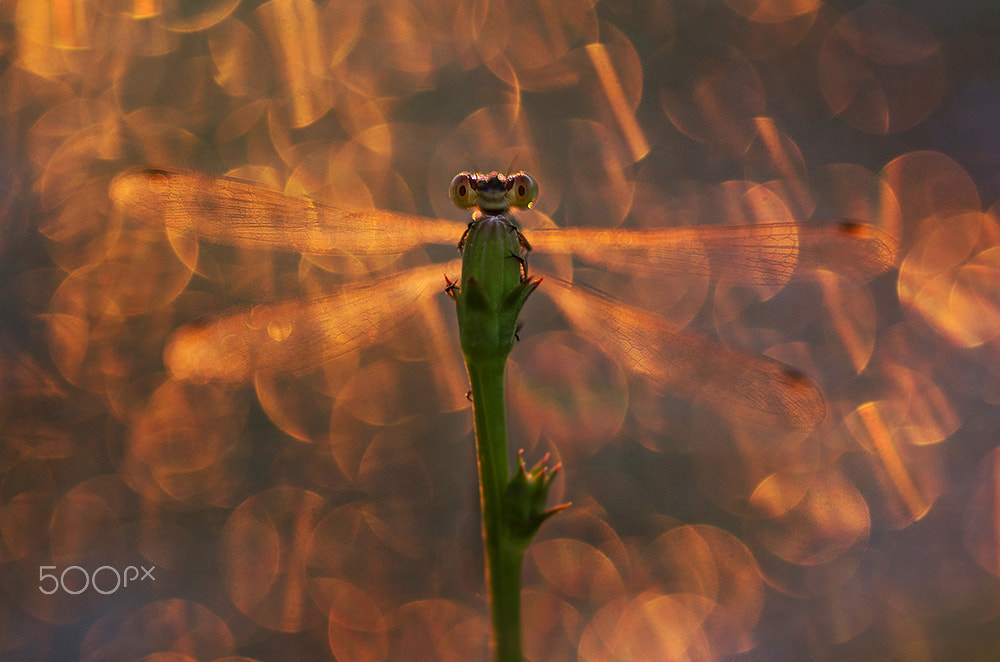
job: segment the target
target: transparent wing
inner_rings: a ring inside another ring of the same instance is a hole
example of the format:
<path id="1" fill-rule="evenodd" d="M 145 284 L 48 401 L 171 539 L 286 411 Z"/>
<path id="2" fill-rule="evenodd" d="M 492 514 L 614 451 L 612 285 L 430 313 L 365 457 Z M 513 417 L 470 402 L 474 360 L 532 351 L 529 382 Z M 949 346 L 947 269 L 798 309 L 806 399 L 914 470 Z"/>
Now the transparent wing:
<path id="1" fill-rule="evenodd" d="M 248 381 L 255 373 L 301 372 L 318 366 L 330 359 L 377 344 L 385 334 L 415 314 L 426 299 L 441 293 L 445 283 L 443 273 L 458 271 L 460 262 L 454 262 L 417 268 L 403 274 L 346 287 L 329 296 L 305 301 L 291 301 L 228 312 L 182 326 L 169 338 L 164 354 L 165 364 L 175 377 L 199 382 L 213 380 L 236 382 Z"/>
<path id="2" fill-rule="evenodd" d="M 577 332 L 601 347 L 613 359 L 650 382 L 656 388 L 703 399 L 725 415 L 763 424 L 788 428 L 809 429 L 819 424 L 825 416 L 825 404 L 821 391 L 813 381 L 787 366 L 766 357 L 722 346 L 715 340 L 679 329 L 665 319 L 652 313 L 611 300 L 589 289 L 547 276 L 542 290 L 552 298 Z"/>
<path id="3" fill-rule="evenodd" d="M 250 248 L 290 251 L 315 254 L 344 253 L 355 255 L 377 255 L 403 253 L 426 244 L 456 244 L 466 228 L 466 224 L 374 209 L 347 209 L 323 205 L 308 199 L 288 196 L 272 189 L 232 178 L 216 177 L 190 171 L 157 168 L 125 171 L 115 177 L 108 189 L 112 200 L 129 215 L 144 223 L 190 233 L 209 241 Z"/>
<path id="4" fill-rule="evenodd" d="M 238 180 L 178 170 L 150 169 L 123 172 L 111 182 L 110 196 L 125 212 L 146 223 L 191 233 L 207 240 L 245 247 L 313 253 L 388 254 L 405 252 L 428 243 L 452 245 L 465 233 L 465 224 L 377 210 L 352 210 L 330 207 Z M 822 268 L 866 280 L 895 265 L 898 250 L 892 237 L 874 226 L 850 222 L 819 226 L 793 223 L 631 230 L 572 228 L 532 231 L 529 236 L 536 252 L 571 254 L 585 262 L 619 272 L 649 275 L 703 274 L 755 284 L 783 284 L 799 268 Z M 423 299 L 439 292 L 443 273 L 458 271 L 458 264 L 426 267 L 401 275 L 347 287 L 325 298 L 268 305 L 218 316 L 180 328 L 169 341 L 164 360 L 175 376 L 195 380 L 222 379 L 242 382 L 257 372 L 300 372 L 335 356 L 369 346 L 415 312 Z M 604 348 L 608 354 L 658 387 L 704 399 L 725 413 L 770 425 L 808 429 L 818 424 L 826 414 L 822 394 L 812 381 L 774 360 L 722 346 L 708 338 L 680 330 L 658 315 L 622 304 L 583 288 L 549 277 L 545 290 L 579 332 Z"/>
<path id="5" fill-rule="evenodd" d="M 331 253 L 370 255 L 402 253 L 426 244 L 454 245 L 465 231 L 465 224 L 388 211 L 331 207 L 240 180 L 186 171 L 160 168 L 131 170 L 119 174 L 109 187 L 112 200 L 131 216 L 143 222 L 193 234 L 209 241 L 247 247 L 320 254 Z M 535 251 L 553 254 L 571 254 L 588 263 L 619 272 L 652 275 L 703 274 L 757 284 L 783 284 L 797 268 L 823 268 L 854 278 L 869 279 L 896 265 L 897 245 L 893 238 L 875 226 L 847 221 L 823 226 L 794 223 L 686 227 L 639 230 L 572 228 L 531 231 L 529 238 Z"/>
<path id="6" fill-rule="evenodd" d="M 853 278 L 870 279 L 895 265 L 898 247 L 892 237 L 875 226 L 847 221 L 827 225 L 790 223 L 725 226 L 702 226 L 639 230 L 572 228 L 531 231 L 528 236 L 535 251 L 553 254 L 571 254 L 589 264 L 625 274 L 654 275 L 701 274 L 759 285 L 784 284 L 797 268 L 827 269 Z"/>

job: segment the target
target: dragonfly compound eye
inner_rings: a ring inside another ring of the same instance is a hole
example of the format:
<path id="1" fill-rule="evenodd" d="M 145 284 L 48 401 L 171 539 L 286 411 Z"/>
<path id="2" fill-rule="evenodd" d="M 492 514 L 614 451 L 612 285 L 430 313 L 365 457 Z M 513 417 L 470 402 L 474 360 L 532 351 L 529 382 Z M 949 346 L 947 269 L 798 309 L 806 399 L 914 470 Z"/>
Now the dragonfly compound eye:
<path id="1" fill-rule="evenodd" d="M 536 180 L 531 176 L 522 172 L 511 176 L 508 180 L 508 199 L 512 207 L 529 208 L 538 196 L 538 186 Z"/>
<path id="2" fill-rule="evenodd" d="M 452 201 L 458 208 L 467 209 L 477 206 L 478 196 L 472 176 L 468 173 L 460 173 L 454 177 L 450 185 L 449 193 Z"/>

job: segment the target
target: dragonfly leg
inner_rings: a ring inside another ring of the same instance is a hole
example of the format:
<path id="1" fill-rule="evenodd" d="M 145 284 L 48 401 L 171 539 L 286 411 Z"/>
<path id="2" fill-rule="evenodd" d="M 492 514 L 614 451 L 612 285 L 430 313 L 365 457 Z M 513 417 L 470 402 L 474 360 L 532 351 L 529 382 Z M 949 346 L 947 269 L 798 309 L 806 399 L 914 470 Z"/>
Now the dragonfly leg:
<path id="1" fill-rule="evenodd" d="M 459 242 L 457 246 L 459 251 L 462 252 L 467 238 L 472 228 L 476 223 L 474 219 L 473 221 L 469 223 L 466 229 L 462 235 Z"/>
<path id="2" fill-rule="evenodd" d="M 521 282 L 528 280 L 528 272 L 527 261 L 525 257 L 515 254 L 511 254 L 507 257 L 517 260 L 520 266 L 521 276 Z"/>
<path id="3" fill-rule="evenodd" d="M 532 250 L 531 246 L 527 239 L 518 227 L 512 226 L 512 230 L 516 232 L 520 244 L 525 251 L 528 252 Z"/>

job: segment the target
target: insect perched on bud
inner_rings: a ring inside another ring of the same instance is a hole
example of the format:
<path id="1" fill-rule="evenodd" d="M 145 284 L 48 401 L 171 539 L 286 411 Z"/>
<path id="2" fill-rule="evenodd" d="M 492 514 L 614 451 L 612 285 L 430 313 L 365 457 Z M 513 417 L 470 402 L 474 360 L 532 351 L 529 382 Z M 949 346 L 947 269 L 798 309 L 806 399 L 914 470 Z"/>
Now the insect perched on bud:
<path id="1" fill-rule="evenodd" d="M 527 298 L 541 281 L 528 278 L 526 258 L 530 245 L 524 237 L 519 225 L 510 212 L 510 207 L 529 208 L 537 196 L 538 187 L 534 178 L 524 173 L 505 175 L 494 172 L 489 174 L 460 173 L 452 181 L 449 195 L 458 208 L 478 208 L 458 246 L 463 252 L 463 267 L 460 285 L 448 289 L 456 300 L 462 348 L 467 358 L 504 361 L 514 345 L 518 314 Z"/>

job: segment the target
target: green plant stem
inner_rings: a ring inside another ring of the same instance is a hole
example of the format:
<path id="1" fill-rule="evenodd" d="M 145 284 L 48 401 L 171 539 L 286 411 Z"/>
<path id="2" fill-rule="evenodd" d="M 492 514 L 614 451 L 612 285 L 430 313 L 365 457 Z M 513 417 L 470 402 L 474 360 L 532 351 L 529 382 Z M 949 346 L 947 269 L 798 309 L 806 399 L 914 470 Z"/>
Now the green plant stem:
<path id="1" fill-rule="evenodd" d="M 512 544 L 506 524 L 504 495 L 509 479 L 504 392 L 505 357 L 503 360 L 466 361 L 472 391 L 480 485 L 487 587 L 490 600 L 497 662 L 522 662 L 520 627 L 520 574 L 524 551 Z"/>

